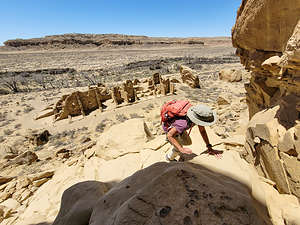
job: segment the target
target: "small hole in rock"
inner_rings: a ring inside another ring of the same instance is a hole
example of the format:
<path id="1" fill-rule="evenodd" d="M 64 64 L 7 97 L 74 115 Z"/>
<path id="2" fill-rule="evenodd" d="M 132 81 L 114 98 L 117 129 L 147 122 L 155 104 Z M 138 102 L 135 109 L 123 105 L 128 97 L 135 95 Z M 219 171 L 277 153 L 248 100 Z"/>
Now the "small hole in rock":
<path id="1" fill-rule="evenodd" d="M 171 207 L 167 206 L 166 206 L 162 208 L 159 213 L 160 217 L 165 217 L 170 213 L 171 209 Z"/>

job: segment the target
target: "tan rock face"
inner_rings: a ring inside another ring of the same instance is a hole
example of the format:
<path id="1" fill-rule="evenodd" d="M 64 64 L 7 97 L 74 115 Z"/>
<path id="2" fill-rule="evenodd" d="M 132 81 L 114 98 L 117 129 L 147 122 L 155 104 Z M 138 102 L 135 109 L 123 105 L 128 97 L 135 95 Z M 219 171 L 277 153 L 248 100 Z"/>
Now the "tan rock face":
<path id="1" fill-rule="evenodd" d="M 250 122 L 247 133 L 246 149 L 247 153 L 244 155 L 248 162 L 253 163 L 261 175 L 275 181 L 276 186 L 281 193 L 292 193 L 300 198 L 300 172 L 299 149 L 300 145 L 298 137 L 299 133 L 298 129 L 300 107 L 300 84 L 299 80 L 300 70 L 300 0 L 280 0 L 276 1 L 264 0 L 243 0 L 240 8 L 238 11 L 236 23 L 232 31 L 232 36 L 233 44 L 237 49 L 237 55 L 241 57 L 241 62 L 247 69 L 252 71 L 251 76 L 250 83 L 245 85 L 247 93 L 247 102 L 249 109 Z"/>
<path id="2" fill-rule="evenodd" d="M 232 34 L 234 46 L 249 50 L 253 49 L 265 51 L 281 52 L 283 51 L 288 40 L 292 34 L 296 24 L 297 24 L 300 14 L 299 15 L 300 7 L 300 0 L 279 0 L 275 1 L 267 0 L 243 0 L 238 12 L 237 19 Z"/>
<path id="3" fill-rule="evenodd" d="M 300 15 L 300 0 L 291 1 L 287 0 L 273 1 L 261 0 L 257 1 L 251 0 L 244 0 L 238 12 L 237 20 L 232 32 L 233 45 L 237 48 L 237 55 L 239 55 L 242 63 L 248 69 L 252 71 L 252 77 L 250 83 L 246 84 L 247 96 L 247 102 L 249 106 L 249 116 L 251 117 L 257 112 L 273 105 L 283 96 L 289 93 L 300 95 L 300 84 L 297 79 L 299 75 L 300 65 L 300 56 L 299 52 L 300 46 L 300 27 L 299 23 Z"/>
<path id="4" fill-rule="evenodd" d="M 257 113 L 251 120 L 247 129 L 246 146 L 246 153 L 244 156 L 247 161 L 254 164 L 260 175 L 265 177 L 274 181 L 278 190 L 282 193 L 293 194 L 300 198 L 300 160 L 299 162 L 300 154 L 299 145 L 300 139 L 298 138 L 299 132 L 298 134 L 299 125 L 293 126 L 292 124 L 293 120 L 283 123 L 283 116 L 284 118 L 287 110 L 281 110 L 278 106 L 271 109 Z"/>
<path id="5" fill-rule="evenodd" d="M 149 167 L 134 174 L 113 187 L 110 191 L 105 194 L 102 190 L 103 183 L 94 181 L 83 182 L 74 185 L 65 191 L 62 198 L 61 209 L 53 224 L 55 225 L 66 224 L 88 224 L 92 225 L 101 224 L 201 224 L 266 224 L 258 214 L 253 206 L 252 201 L 248 192 L 247 188 L 237 181 L 225 176 L 220 179 L 215 178 L 221 176 L 199 165 L 176 163 L 172 164 L 164 163 L 157 163 Z"/>
<path id="6" fill-rule="evenodd" d="M 190 87 L 195 88 L 200 88 L 200 82 L 198 77 L 195 71 L 194 71 L 190 68 L 186 66 L 180 66 L 180 71 L 182 82 L 188 84 Z"/>

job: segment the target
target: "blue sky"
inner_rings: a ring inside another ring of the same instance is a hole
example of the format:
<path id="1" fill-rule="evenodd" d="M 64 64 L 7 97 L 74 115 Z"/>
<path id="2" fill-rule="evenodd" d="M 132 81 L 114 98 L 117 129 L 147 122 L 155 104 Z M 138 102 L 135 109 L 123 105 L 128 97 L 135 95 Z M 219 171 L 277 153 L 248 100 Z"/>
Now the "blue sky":
<path id="1" fill-rule="evenodd" d="M 1 13 L 0 22 L 0 46 L 6 40 L 11 39 L 41 37 L 47 35 L 69 33 L 112 33 L 131 34 L 152 36 L 185 37 L 193 37 L 230 36 L 231 29 L 235 21 L 237 10 L 242 0 L 194 0 L 188 1 L 168 0 L 94 0 L 2 0 L 0 2 Z"/>

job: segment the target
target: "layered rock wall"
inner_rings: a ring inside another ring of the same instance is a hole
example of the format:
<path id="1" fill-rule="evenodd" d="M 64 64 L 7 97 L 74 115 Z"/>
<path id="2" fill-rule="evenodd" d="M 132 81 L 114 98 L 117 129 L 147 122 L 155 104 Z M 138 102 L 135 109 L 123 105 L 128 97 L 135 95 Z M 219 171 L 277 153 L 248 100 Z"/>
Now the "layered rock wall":
<path id="1" fill-rule="evenodd" d="M 240 56 L 241 62 L 246 68 L 251 71 L 251 78 L 249 83 L 245 84 L 247 95 L 247 102 L 249 109 L 249 115 L 251 119 L 247 132 L 247 138 L 245 158 L 255 165 L 260 174 L 274 181 L 278 190 L 283 193 L 290 193 L 300 197 L 300 159 L 298 131 L 298 126 L 300 107 L 300 14 L 300 0 L 280 0 L 276 1 L 266 0 L 243 0 L 241 6 L 238 11 L 236 23 L 232 31 L 232 38 L 233 44 L 237 49 L 236 53 Z"/>
<path id="2" fill-rule="evenodd" d="M 250 83 L 246 85 L 247 93 L 247 99 L 249 107 L 249 114 L 251 118 L 257 112 L 273 105 L 282 97 L 291 92 L 297 95 L 300 94 L 299 83 L 298 79 L 300 67 L 299 61 L 300 57 L 299 51 L 300 47 L 299 37 L 300 27 L 299 23 L 300 15 L 300 0 L 282 0 L 278 1 L 264 0 L 243 0 L 242 4 L 238 12 L 236 23 L 232 31 L 232 38 L 233 44 L 237 49 L 236 53 L 240 56 L 241 62 L 247 69 L 252 71 L 252 78 Z"/>

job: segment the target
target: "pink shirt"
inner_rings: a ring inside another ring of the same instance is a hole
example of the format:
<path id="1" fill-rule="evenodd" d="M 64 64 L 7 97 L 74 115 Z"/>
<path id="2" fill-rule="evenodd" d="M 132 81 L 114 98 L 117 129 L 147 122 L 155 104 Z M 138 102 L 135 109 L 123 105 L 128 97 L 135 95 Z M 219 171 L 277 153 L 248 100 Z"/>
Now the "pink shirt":
<path id="1" fill-rule="evenodd" d="M 164 131 L 167 133 L 171 128 L 175 127 L 178 133 L 181 134 L 186 130 L 190 128 L 192 124 L 193 123 L 188 123 L 188 121 L 184 119 L 178 119 L 171 123 L 172 124 L 168 127 L 164 122 L 162 126 Z"/>

